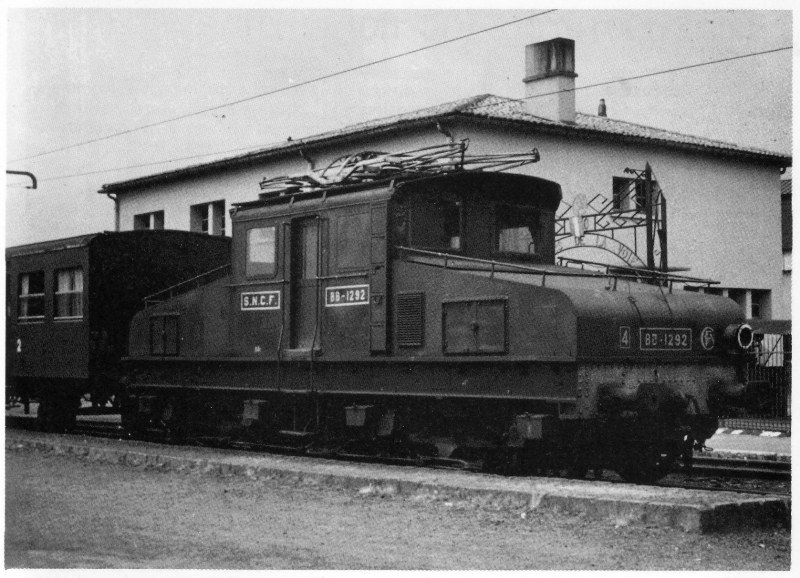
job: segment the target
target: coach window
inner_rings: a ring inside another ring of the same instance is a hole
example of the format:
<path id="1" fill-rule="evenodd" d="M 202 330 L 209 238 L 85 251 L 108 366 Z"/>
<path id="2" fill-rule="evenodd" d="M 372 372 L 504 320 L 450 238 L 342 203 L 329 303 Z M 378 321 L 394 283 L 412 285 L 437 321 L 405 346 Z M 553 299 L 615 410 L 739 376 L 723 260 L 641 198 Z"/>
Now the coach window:
<path id="1" fill-rule="evenodd" d="M 21 320 L 39 320 L 44 318 L 45 302 L 45 291 L 44 272 L 41 271 L 22 274 L 19 278 L 18 318 Z"/>
<path id="2" fill-rule="evenodd" d="M 540 214 L 537 210 L 525 207 L 501 205 L 497 207 L 497 233 L 496 244 L 498 252 L 507 254 L 528 255 L 538 255 L 540 251 L 540 239 L 541 235 Z"/>
<path id="3" fill-rule="evenodd" d="M 276 271 L 276 227 L 266 227 L 252 228 L 247 231 L 246 264 L 246 277 L 270 277 L 275 275 Z"/>
<path id="4" fill-rule="evenodd" d="M 55 279 L 54 306 L 54 317 L 63 319 L 68 318 L 79 318 L 83 316 L 83 276 L 81 268 L 74 268 L 70 269 L 64 269 L 56 271 Z"/>

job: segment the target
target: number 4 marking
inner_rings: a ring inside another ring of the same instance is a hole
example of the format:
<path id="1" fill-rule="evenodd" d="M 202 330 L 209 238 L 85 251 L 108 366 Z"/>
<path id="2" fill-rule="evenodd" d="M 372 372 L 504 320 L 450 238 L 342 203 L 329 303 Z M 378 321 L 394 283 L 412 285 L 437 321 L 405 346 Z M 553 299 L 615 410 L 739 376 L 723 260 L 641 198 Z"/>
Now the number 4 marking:
<path id="1" fill-rule="evenodd" d="M 620 326 L 620 340 L 619 342 L 620 348 L 627 349 L 631 347 L 631 332 L 629 326 Z"/>

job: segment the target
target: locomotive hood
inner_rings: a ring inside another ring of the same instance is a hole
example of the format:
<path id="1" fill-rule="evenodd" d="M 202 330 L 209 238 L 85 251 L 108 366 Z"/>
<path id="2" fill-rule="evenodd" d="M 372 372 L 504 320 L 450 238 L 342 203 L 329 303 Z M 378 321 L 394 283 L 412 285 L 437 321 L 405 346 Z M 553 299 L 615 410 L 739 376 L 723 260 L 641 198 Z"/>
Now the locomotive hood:
<path id="1" fill-rule="evenodd" d="M 576 352 L 578 358 L 625 358 L 647 356 L 683 357 L 687 355 L 714 355 L 742 348 L 739 339 L 749 346 L 751 335 L 738 335 L 744 319 L 738 304 L 728 298 L 638 282 L 634 280 L 567 270 L 561 267 L 547 266 L 538 268 L 542 274 L 499 272 L 492 274 L 495 280 L 510 283 L 511 291 L 542 293 L 556 292 L 560 295 L 575 322 Z M 469 271 L 468 275 L 489 276 L 487 271 Z"/>
<path id="2" fill-rule="evenodd" d="M 720 353 L 738 345 L 731 338 L 730 332 L 743 323 L 743 316 L 738 305 L 730 299 L 680 290 L 669 293 L 666 288 L 631 283 L 626 290 L 609 291 L 571 288 L 563 290 L 573 305 L 578 321 L 578 351 L 581 356 L 609 355 L 615 356 L 633 353 L 640 355 L 676 355 Z"/>

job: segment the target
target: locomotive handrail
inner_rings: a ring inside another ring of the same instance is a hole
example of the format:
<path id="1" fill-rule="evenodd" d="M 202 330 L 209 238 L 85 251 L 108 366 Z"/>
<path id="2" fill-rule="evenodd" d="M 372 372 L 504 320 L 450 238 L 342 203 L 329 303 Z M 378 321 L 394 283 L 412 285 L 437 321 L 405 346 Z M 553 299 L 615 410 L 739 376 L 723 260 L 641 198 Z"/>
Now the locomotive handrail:
<path id="1" fill-rule="evenodd" d="M 622 265 L 613 265 L 567 257 L 559 257 L 559 261 L 567 261 L 582 264 L 596 265 L 605 267 L 607 270 L 611 268 L 628 271 L 635 273 L 640 273 L 647 276 L 654 277 L 658 277 L 668 281 L 675 281 L 699 283 L 711 285 L 721 283 L 718 281 L 675 274 L 674 273 L 650 269 L 645 269 Z"/>
<path id="2" fill-rule="evenodd" d="M 630 279 L 641 280 L 646 277 L 654 280 L 671 282 L 676 281 L 709 284 L 719 284 L 715 281 L 671 274 L 667 272 L 637 269 L 630 267 L 618 267 L 611 265 L 587 261 L 571 260 L 584 264 L 592 264 L 606 268 L 606 271 L 589 271 L 574 269 L 557 270 L 538 268 L 534 266 L 502 261 L 491 260 L 400 246 L 394 247 L 401 252 L 444 259 L 443 266 L 432 263 L 427 264 L 449 269 L 454 268 L 448 265 L 450 261 L 459 261 L 485 265 L 489 265 L 488 269 L 467 269 L 476 271 L 483 270 L 488 271 L 492 277 L 496 272 L 509 272 L 508 267 L 522 273 L 543 275 L 543 284 L 546 276 L 567 276 L 618 279 Z M 630 273 L 615 273 L 610 271 L 611 267 L 630 271 Z M 507 268 L 505 271 L 497 267 Z"/>
<path id="3" fill-rule="evenodd" d="M 161 290 L 144 298 L 145 307 L 162 302 L 173 297 L 177 294 L 193 288 L 199 287 L 211 280 L 209 278 L 231 268 L 231 264 L 229 263 L 211 270 Z"/>

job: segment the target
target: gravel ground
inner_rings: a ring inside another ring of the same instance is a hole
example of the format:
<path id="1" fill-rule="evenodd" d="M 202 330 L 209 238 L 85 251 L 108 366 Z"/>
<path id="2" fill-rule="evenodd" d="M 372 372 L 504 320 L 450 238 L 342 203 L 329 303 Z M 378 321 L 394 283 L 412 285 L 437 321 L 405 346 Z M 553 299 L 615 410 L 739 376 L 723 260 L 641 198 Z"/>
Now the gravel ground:
<path id="1" fill-rule="evenodd" d="M 281 484 L 277 481 L 158 471 L 103 464 L 34 452 L 6 452 L 6 509 L 5 564 L 7 568 L 172 568 L 263 569 L 596 569 L 789 570 L 790 560 L 790 534 L 788 530 L 742 532 L 701 536 L 656 528 L 626 527 L 545 513 L 527 513 L 490 510 L 469 504 L 384 496 L 363 489 L 349 491 L 326 487 Z"/>

